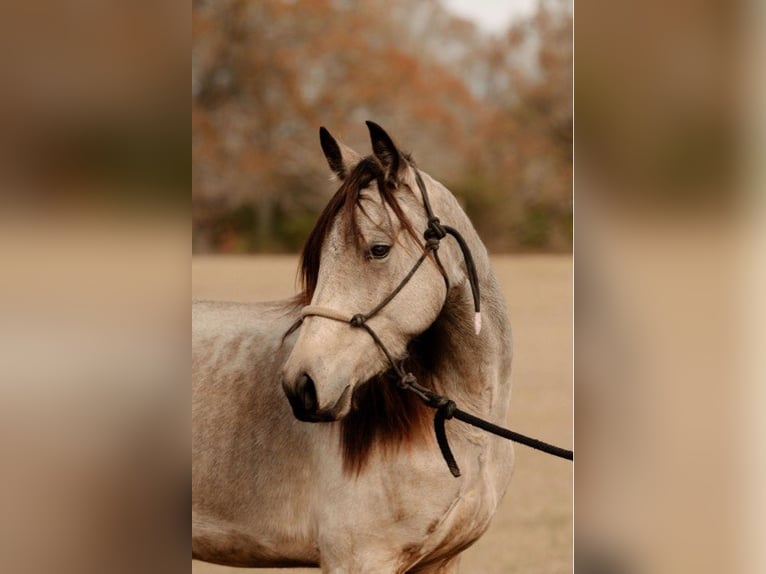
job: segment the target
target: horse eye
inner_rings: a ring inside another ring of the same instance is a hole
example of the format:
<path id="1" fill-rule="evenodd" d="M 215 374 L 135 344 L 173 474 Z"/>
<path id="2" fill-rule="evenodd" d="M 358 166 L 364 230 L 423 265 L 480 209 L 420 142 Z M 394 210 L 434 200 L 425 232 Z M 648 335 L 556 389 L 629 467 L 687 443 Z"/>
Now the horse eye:
<path id="1" fill-rule="evenodd" d="M 390 246 L 385 244 L 374 244 L 370 249 L 370 253 L 371 257 L 377 259 L 381 259 L 387 256 L 390 250 Z"/>

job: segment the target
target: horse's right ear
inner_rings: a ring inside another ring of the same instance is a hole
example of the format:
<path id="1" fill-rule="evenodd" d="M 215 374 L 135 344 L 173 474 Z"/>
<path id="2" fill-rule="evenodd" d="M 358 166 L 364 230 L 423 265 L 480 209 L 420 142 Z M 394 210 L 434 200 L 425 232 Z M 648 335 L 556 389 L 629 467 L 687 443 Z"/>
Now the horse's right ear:
<path id="1" fill-rule="evenodd" d="M 320 127 L 319 133 L 321 146 L 330 168 L 338 177 L 340 180 L 344 180 L 348 175 L 353 166 L 362 158 L 355 151 L 336 140 L 325 127 Z"/>

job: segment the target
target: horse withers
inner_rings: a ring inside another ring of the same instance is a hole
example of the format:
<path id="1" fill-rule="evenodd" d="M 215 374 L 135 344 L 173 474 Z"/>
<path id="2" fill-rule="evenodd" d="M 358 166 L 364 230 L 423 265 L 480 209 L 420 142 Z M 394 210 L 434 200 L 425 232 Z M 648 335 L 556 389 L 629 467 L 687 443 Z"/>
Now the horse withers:
<path id="1" fill-rule="evenodd" d="M 451 398 L 483 418 L 504 422 L 510 399 L 511 331 L 505 304 L 483 244 L 453 195 L 442 184 L 420 171 L 379 126 L 369 121 L 373 155 L 362 157 L 320 129 L 321 148 L 340 184 L 309 236 L 301 257 L 302 293 L 297 298 L 271 303 L 194 302 L 193 307 L 193 437 L 192 552 L 195 559 L 241 567 L 320 566 L 324 572 L 456 572 L 460 553 L 478 539 L 487 528 L 511 479 L 514 458 L 511 443 L 470 427 L 447 423 L 447 435 L 463 472 L 457 479 L 448 472 L 433 435 L 432 412 L 416 395 L 400 389 L 391 373 L 391 361 L 414 374 L 421 385 Z M 429 228 L 429 211 L 460 233 L 472 254 L 484 317 L 482 330 L 475 329 L 471 285 L 462 252 L 455 242 L 441 241 L 438 250 L 428 246 L 422 231 Z M 378 339 L 340 319 L 373 310 L 366 323 Z"/>

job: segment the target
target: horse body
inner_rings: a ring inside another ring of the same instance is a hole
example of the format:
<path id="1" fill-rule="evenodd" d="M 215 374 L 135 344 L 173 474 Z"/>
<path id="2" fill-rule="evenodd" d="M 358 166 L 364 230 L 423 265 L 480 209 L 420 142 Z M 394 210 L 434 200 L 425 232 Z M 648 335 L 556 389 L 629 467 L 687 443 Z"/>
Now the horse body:
<path id="1" fill-rule="evenodd" d="M 240 567 L 317 565 L 327 572 L 454 572 L 460 552 L 474 542 L 486 529 L 509 483 L 513 465 L 512 444 L 457 422 L 447 422 L 447 432 L 463 475 L 455 479 L 446 468 L 430 427 L 430 410 L 418 403 L 396 402 L 382 406 L 375 393 L 390 382 L 378 376 L 354 388 L 346 419 L 319 423 L 302 422 L 293 416 L 283 388 L 295 371 L 312 372 L 319 398 L 326 392 L 317 373 L 336 369 L 315 340 L 332 349 L 331 337 L 349 327 L 312 316 L 298 332 L 282 337 L 301 315 L 296 301 L 260 304 L 198 302 L 193 305 L 193 558 Z M 482 334 L 472 333 L 469 289 L 456 247 L 445 243 L 440 252 L 450 287 L 436 315 L 405 353 L 427 373 L 427 384 L 477 415 L 499 422 L 505 421 L 510 395 L 511 335 L 505 304 L 484 247 L 455 199 L 442 185 L 425 176 L 435 211 L 463 234 L 473 251 L 481 287 L 485 318 Z M 405 408 L 413 409 L 412 428 L 398 434 L 382 429 Z M 403 299 L 417 302 L 419 283 L 402 290 Z M 382 331 L 390 321 L 386 316 L 373 320 Z M 395 401 L 417 400 L 397 393 Z M 324 292 L 320 281 L 315 299 Z M 366 333 L 358 333 L 358 348 Z"/>

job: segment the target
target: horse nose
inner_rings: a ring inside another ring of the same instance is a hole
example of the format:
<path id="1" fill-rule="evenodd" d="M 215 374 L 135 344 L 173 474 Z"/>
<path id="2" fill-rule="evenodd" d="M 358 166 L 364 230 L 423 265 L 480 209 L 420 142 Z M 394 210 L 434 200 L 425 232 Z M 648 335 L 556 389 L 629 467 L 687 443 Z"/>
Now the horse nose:
<path id="1" fill-rule="evenodd" d="M 308 374 L 303 373 L 296 382 L 295 389 L 296 396 L 299 400 L 304 412 L 307 414 L 315 413 L 318 407 L 318 403 L 316 390 L 314 382 Z"/>

